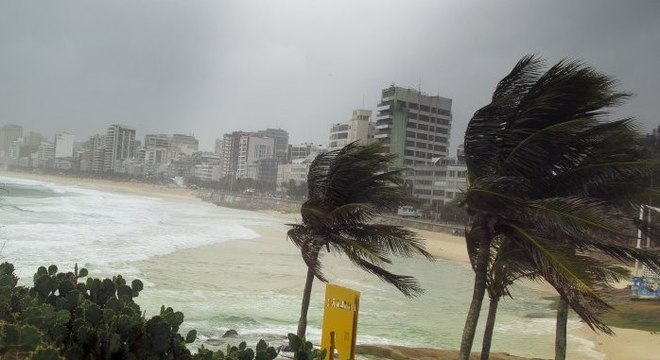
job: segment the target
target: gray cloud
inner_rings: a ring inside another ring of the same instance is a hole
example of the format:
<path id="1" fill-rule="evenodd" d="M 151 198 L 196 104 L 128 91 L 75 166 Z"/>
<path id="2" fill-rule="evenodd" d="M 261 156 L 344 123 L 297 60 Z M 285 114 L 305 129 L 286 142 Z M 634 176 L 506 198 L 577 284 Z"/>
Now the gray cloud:
<path id="1" fill-rule="evenodd" d="M 658 125 L 660 77 L 655 65 L 660 54 L 660 22 L 655 18 L 660 11 L 658 2 L 570 1 L 500 1 L 496 2 L 402 1 L 144 1 L 59 1 L 1 2 L 0 7 L 0 123 L 18 123 L 49 135 L 59 131 L 70 131 L 82 138 L 103 130 L 107 124 L 118 122 L 135 126 L 141 136 L 148 132 L 194 132 L 207 150 L 221 133 L 239 129 L 252 130 L 268 127 L 281 127 L 289 130 L 293 142 L 312 141 L 325 143 L 330 123 L 349 119 L 352 109 L 360 107 L 375 108 L 381 89 L 393 82 L 455 99 L 452 148 L 460 142 L 471 113 L 487 102 L 496 81 L 506 74 L 518 58 L 533 51 L 553 62 L 565 57 L 579 58 L 618 78 L 623 88 L 636 94 L 618 113 L 639 118 L 645 132 Z"/>

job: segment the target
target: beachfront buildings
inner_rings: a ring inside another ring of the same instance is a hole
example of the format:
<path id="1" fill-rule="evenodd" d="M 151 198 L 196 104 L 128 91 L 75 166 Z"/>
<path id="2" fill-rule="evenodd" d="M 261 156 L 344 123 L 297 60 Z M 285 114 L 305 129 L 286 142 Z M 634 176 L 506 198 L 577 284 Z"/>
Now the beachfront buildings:
<path id="1" fill-rule="evenodd" d="M 447 200 L 445 193 L 439 186 L 448 173 L 446 168 L 451 161 L 447 160 L 452 116 L 451 110 L 452 100 L 444 97 L 428 95 L 418 90 L 392 85 L 382 91 L 381 102 L 378 104 L 374 138 L 385 145 L 388 151 L 398 155 L 393 163 L 393 167 L 411 169 L 406 173 L 407 181 L 413 185 L 413 196 L 425 201 L 431 206 L 443 203 Z"/>
<path id="2" fill-rule="evenodd" d="M 106 172 L 121 172 L 122 162 L 131 158 L 134 156 L 135 144 L 135 129 L 117 124 L 112 124 L 107 129 L 105 139 L 105 151 L 103 171 Z"/>
<path id="3" fill-rule="evenodd" d="M 194 136 L 190 135 L 176 134 L 172 134 L 170 140 L 169 145 L 172 152 L 175 156 L 184 155 L 189 156 L 198 151 L 199 151 L 199 142 Z"/>
<path id="4" fill-rule="evenodd" d="M 278 163 L 285 163 L 287 159 L 287 154 L 289 138 L 289 135 L 287 131 L 279 128 L 268 128 L 264 130 L 257 131 L 257 136 L 272 138 L 274 139 L 274 157 Z"/>
<path id="5" fill-rule="evenodd" d="M 292 162 L 294 160 L 299 159 L 303 159 L 307 157 L 311 154 L 317 154 L 324 149 L 323 148 L 312 143 L 302 143 L 304 144 L 295 145 L 289 144 L 287 152 L 287 164 Z"/>
<path id="6" fill-rule="evenodd" d="M 248 132 L 240 131 L 235 131 L 231 133 L 224 134 L 222 140 L 221 160 L 222 166 L 222 176 L 235 178 L 237 173 L 240 140 L 242 136 L 250 134 Z"/>
<path id="7" fill-rule="evenodd" d="M 371 120 L 372 110 L 358 109 L 353 111 L 351 120 L 345 122 L 333 124 L 331 125 L 328 145 L 328 150 L 335 150 L 343 147 L 349 143 L 356 141 L 361 144 L 366 145 L 372 142 L 374 137 L 374 125 Z"/>
<path id="8" fill-rule="evenodd" d="M 288 141 L 288 134 L 285 130 L 268 128 L 268 129 L 255 132 L 235 131 L 231 133 L 224 134 L 221 141 L 216 142 L 216 151 L 220 152 L 222 177 L 239 178 L 247 178 L 275 185 L 277 179 L 278 165 L 287 163 L 289 146 Z"/>
<path id="9" fill-rule="evenodd" d="M 11 124 L 6 124 L 0 128 L 0 156 L 7 156 L 11 146 L 12 146 L 13 142 L 17 140 L 23 136 L 23 130 L 22 126 Z"/>
<path id="10" fill-rule="evenodd" d="M 444 97 L 427 95 L 418 90 L 393 86 L 382 90 L 382 97 L 377 109 L 375 140 L 383 143 L 391 153 L 396 153 L 398 157 L 393 165 L 397 167 L 407 167 L 415 165 L 424 165 L 433 162 L 433 158 L 443 158 L 448 156 L 449 139 L 452 120 L 451 106 L 452 100 Z"/>
<path id="11" fill-rule="evenodd" d="M 61 133 L 57 135 L 56 134 L 54 143 L 55 151 L 54 156 L 56 159 L 67 158 L 72 158 L 74 150 L 74 135 L 66 133 Z"/>
<path id="12" fill-rule="evenodd" d="M 275 138 L 261 136 L 254 134 L 245 134 L 239 139 L 237 171 L 236 172 L 236 178 L 249 178 L 257 180 L 268 180 L 261 177 L 264 175 L 266 176 L 271 175 L 271 180 L 275 181 L 272 176 L 272 161 L 266 161 L 275 159 Z M 277 164 L 275 161 L 275 177 L 277 173 Z M 261 172 L 262 176 L 258 176 Z M 271 171 L 269 172 L 269 166 Z"/>

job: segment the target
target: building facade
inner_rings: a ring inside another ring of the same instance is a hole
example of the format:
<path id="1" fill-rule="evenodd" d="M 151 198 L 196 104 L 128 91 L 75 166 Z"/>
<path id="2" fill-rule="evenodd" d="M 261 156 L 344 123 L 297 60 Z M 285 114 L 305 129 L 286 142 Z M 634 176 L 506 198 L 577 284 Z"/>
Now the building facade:
<path id="1" fill-rule="evenodd" d="M 55 158 L 59 159 L 60 158 L 73 158 L 74 142 L 74 135 L 66 133 L 62 133 L 55 136 L 55 140 L 54 144 L 55 148 Z"/>
<path id="2" fill-rule="evenodd" d="M 263 159 L 275 159 L 275 142 L 274 138 L 266 137 L 250 134 L 242 135 L 239 141 L 238 161 L 236 174 L 236 178 L 248 178 L 257 179 L 258 162 Z"/>
<path id="3" fill-rule="evenodd" d="M 105 140 L 104 172 L 121 172 L 122 166 L 122 162 L 131 158 L 134 156 L 135 143 L 135 129 L 115 124 L 109 126 L 106 133 Z"/>
<path id="4" fill-rule="evenodd" d="M 287 154 L 289 139 L 289 135 L 287 131 L 282 129 L 267 128 L 266 130 L 261 130 L 256 133 L 257 136 L 273 138 L 274 140 L 274 158 L 280 163 L 285 163 L 287 160 Z"/>
<path id="5" fill-rule="evenodd" d="M 6 156 L 8 153 L 10 148 L 15 141 L 23 136 L 23 130 L 22 126 L 12 124 L 8 124 L 0 127 L 0 156 Z"/>
<path id="6" fill-rule="evenodd" d="M 223 177 L 229 176 L 230 177 L 236 177 L 238 167 L 239 151 L 240 140 L 245 135 L 249 135 L 249 133 L 241 131 L 236 131 L 223 135 L 222 144 L 221 159 L 222 169 L 221 173 Z"/>
<path id="7" fill-rule="evenodd" d="M 452 99 L 436 96 L 429 96 L 417 90 L 393 86 L 382 90 L 381 102 L 378 104 L 374 138 L 385 145 L 390 153 L 399 155 L 392 166 L 400 168 L 432 163 L 434 158 L 443 158 L 448 156 L 449 139 L 452 120 L 451 108 L 452 104 Z"/>
<path id="8" fill-rule="evenodd" d="M 343 123 L 337 123 L 332 125 L 330 129 L 330 133 L 328 145 L 328 150 L 332 151 L 343 147 L 349 143 L 356 141 L 361 144 L 366 145 L 372 142 L 374 137 L 374 125 L 371 120 L 372 110 L 358 109 L 353 111 L 352 117 L 350 121 Z"/>
<path id="9" fill-rule="evenodd" d="M 170 141 L 170 147 L 171 151 L 176 155 L 174 156 L 181 154 L 189 156 L 198 151 L 199 151 L 199 142 L 194 136 L 190 135 L 177 134 L 173 134 Z"/>

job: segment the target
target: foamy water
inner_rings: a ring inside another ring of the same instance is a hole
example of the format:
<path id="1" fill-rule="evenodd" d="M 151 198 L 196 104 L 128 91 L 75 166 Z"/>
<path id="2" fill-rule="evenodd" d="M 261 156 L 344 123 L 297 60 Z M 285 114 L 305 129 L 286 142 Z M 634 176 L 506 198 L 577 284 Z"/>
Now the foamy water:
<path id="1" fill-rule="evenodd" d="M 86 188 L 0 177 L 7 190 L 0 199 L 2 260 L 14 263 L 23 282 L 28 282 L 38 266 L 56 264 L 63 270 L 71 269 L 74 263 L 87 267 L 93 276 L 109 276 L 121 274 L 129 278 L 140 278 L 148 285 L 137 300 L 151 314 L 163 304 L 184 312 L 186 319 L 183 329 L 197 328 L 201 342 L 219 339 L 226 329 L 235 329 L 252 343 L 261 337 L 275 342 L 288 332 L 295 332 L 304 278 L 302 264 L 293 245 L 281 241 L 275 244 L 248 242 L 259 236 L 250 226 L 283 227 L 282 221 L 263 214 L 223 208 L 200 202 L 173 202 L 157 198 L 105 192 Z M 338 282 L 362 291 L 357 341 L 364 343 L 378 343 L 447 348 L 457 348 L 472 292 L 472 272 L 467 266 L 441 260 L 431 263 L 422 259 L 406 259 L 395 264 L 394 271 L 416 276 L 427 291 L 423 296 L 411 300 L 374 278 L 357 270 L 344 260 L 330 256 L 325 261 L 327 275 Z M 554 350 L 554 311 L 549 308 L 550 303 L 541 292 L 517 286 L 513 292 L 516 300 L 501 301 L 493 343 L 493 351 L 504 351 L 523 356 L 551 358 Z M 188 278 L 186 271 L 196 260 L 176 255 L 179 250 L 196 248 L 229 241 L 250 246 L 232 246 L 227 253 L 219 253 L 208 268 L 226 270 L 204 273 L 205 264 L 194 264 L 201 269 L 197 278 Z M 309 338 L 320 338 L 322 287 L 316 282 L 310 312 Z M 602 359 L 602 354 L 596 353 L 593 342 L 570 335 L 568 348 L 579 349 L 581 359 Z M 168 265 L 164 275 L 160 269 L 166 260 Z M 480 337 L 475 340 L 475 351 L 480 347 Z M 577 321 L 570 321 L 570 326 L 577 326 Z"/>

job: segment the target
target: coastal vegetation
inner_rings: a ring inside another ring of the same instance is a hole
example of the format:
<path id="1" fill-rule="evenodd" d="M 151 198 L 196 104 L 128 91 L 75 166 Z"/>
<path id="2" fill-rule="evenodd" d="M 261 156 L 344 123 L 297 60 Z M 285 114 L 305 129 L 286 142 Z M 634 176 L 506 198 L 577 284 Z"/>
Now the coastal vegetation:
<path id="1" fill-rule="evenodd" d="M 160 314 L 147 319 L 134 300 L 144 288 L 141 281 L 133 280 L 130 285 L 119 275 L 109 279 L 86 278 L 88 273 L 84 268 L 65 273 L 59 272 L 56 266 L 40 267 L 34 275 L 32 287 L 19 286 L 12 263 L 1 263 L 0 268 L 0 356 L 4 359 L 21 359 L 28 358 L 38 360 L 65 359 L 180 359 L 203 360 L 269 360 L 277 357 L 277 350 L 262 340 L 252 350 L 243 342 L 237 346 L 228 346 L 226 352 L 219 350 L 213 351 L 202 347 L 193 355 L 186 345 L 195 342 L 196 330 L 190 330 L 184 338 L 179 333 L 179 328 L 185 318 L 183 314 L 168 307 L 161 307 Z M 291 342 L 301 341 L 293 336 Z"/>
<path id="2" fill-rule="evenodd" d="M 372 223 L 372 219 L 385 211 L 393 212 L 400 206 L 408 204 L 411 199 L 405 194 L 402 170 L 389 170 L 389 165 L 395 155 L 387 153 L 382 144 L 360 145 L 352 143 L 340 149 L 319 154 L 310 166 L 308 177 L 308 198 L 301 208 L 302 224 L 291 224 L 287 235 L 299 249 L 307 270 L 297 334 L 301 339 L 305 336 L 312 285 L 314 278 L 327 281 L 321 270 L 321 257 L 324 251 L 345 255 L 353 264 L 394 286 L 406 296 L 415 296 L 423 291 L 413 276 L 393 274 L 383 267 L 391 262 L 390 255 L 403 256 L 423 255 L 429 259 L 433 257 L 424 249 L 424 242 L 411 231 L 398 226 Z"/>
<path id="3" fill-rule="evenodd" d="M 637 249 L 629 244 L 637 224 L 634 216 L 641 203 L 650 196 L 651 175 L 658 165 L 640 145 L 640 138 L 631 119 L 608 120 L 609 110 L 630 95 L 615 90 L 616 81 L 579 61 L 561 61 L 543 73 L 543 61 L 534 56 L 525 56 L 496 86 L 491 103 L 478 110 L 470 121 L 465 136 L 465 154 L 468 171 L 468 185 L 463 203 L 472 220 L 466 238 L 475 279 L 473 296 L 464 329 L 459 358 L 468 360 L 484 295 L 487 289 L 492 300 L 488 328 L 492 332 L 498 298 L 507 294 L 507 287 L 521 277 L 543 278 L 560 294 L 557 331 L 556 359 L 565 359 L 566 317 L 569 306 L 594 330 L 611 333 L 610 329 L 602 320 L 602 313 L 611 308 L 600 291 L 627 273 L 617 263 L 629 264 L 636 260 L 652 268 L 660 268 L 660 256 L 655 252 Z M 486 333 L 482 359 L 488 358 L 490 336 Z"/>

